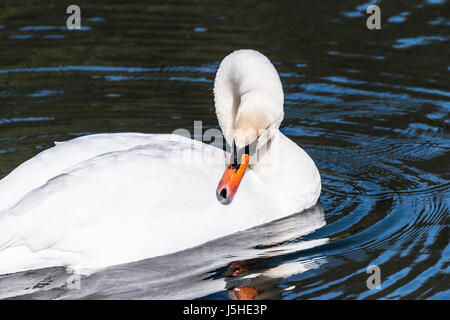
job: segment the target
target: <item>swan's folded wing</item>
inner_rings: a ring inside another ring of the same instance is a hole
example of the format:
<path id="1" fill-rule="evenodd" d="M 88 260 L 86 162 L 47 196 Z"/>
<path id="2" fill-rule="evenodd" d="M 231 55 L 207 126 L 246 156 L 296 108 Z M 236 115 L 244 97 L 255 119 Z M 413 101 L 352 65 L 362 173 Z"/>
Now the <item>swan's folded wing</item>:
<path id="1" fill-rule="evenodd" d="M 27 193 L 44 184 L 50 179 L 64 172 L 74 165 L 81 162 L 106 153 L 111 152 L 130 149 L 139 145 L 143 145 L 163 139 L 184 139 L 173 135 L 137 134 L 139 133 L 115 133 L 113 134 L 98 134 L 80 137 L 67 141 L 58 143 L 53 147 L 40 153 L 31 159 L 23 163 L 7 176 L 0 181 L 0 213 L 16 203 Z"/>

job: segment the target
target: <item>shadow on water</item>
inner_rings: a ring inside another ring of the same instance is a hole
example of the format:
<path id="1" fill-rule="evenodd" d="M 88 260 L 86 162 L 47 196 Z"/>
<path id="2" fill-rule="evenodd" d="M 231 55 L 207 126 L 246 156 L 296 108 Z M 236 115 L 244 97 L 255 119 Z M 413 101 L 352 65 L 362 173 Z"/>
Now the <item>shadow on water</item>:
<path id="1" fill-rule="evenodd" d="M 56 142 L 95 132 L 134 132 L 169 133 L 178 128 L 193 130 L 194 120 L 202 120 L 204 128 L 218 127 L 213 107 L 212 88 L 215 72 L 221 59 L 235 48 L 253 48 L 262 51 L 273 61 L 280 74 L 285 93 L 285 117 L 281 130 L 309 153 L 321 172 L 323 188 L 319 207 L 257 228 L 229 236 L 183 252 L 110 268 L 81 279 L 80 288 L 69 290 L 66 283 L 69 276 L 62 267 L 0 276 L 0 297 L 75 299 L 80 298 L 312 299 L 350 298 L 355 299 L 450 299 L 449 275 L 450 121 L 450 81 L 448 0 L 374 1 L 382 10 L 382 30 L 370 31 L 365 26 L 367 1 L 320 2 L 307 0 L 266 3 L 255 1 L 203 1 L 168 3 L 164 1 L 121 3 L 115 1 L 96 4 L 86 1 L 77 1 L 82 10 L 82 31 L 65 30 L 65 6 L 58 2 L 5 0 L 0 5 L 0 177 L 4 176 L 21 163 Z M 369 290 L 366 284 L 369 265 L 379 265 L 381 272 L 381 288 Z"/>

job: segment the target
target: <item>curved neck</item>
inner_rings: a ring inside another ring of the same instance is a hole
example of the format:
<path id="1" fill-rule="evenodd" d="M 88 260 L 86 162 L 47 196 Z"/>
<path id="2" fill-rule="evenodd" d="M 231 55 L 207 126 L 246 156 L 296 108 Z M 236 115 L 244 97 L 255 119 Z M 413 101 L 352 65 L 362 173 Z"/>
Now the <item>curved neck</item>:
<path id="1" fill-rule="evenodd" d="M 281 144 L 280 139 L 287 138 L 277 129 L 271 138 L 263 145 L 259 148 L 255 154 L 250 166 L 252 170 L 256 172 L 263 181 L 265 177 L 279 174 L 281 169 L 280 160 L 280 156 L 283 150 L 280 150 Z"/>
<path id="2" fill-rule="evenodd" d="M 259 154 L 256 163 L 249 166 L 258 176 L 268 195 L 275 199 L 277 205 L 294 213 L 296 210 L 305 209 L 305 204 L 302 199 L 308 199 L 317 200 L 307 196 L 308 194 L 317 193 L 317 198 L 320 191 L 320 175 L 314 163 L 307 153 L 295 143 L 277 129 L 275 134 L 268 142 L 267 147 L 258 149 Z M 315 204 L 311 202 L 311 205 Z"/>

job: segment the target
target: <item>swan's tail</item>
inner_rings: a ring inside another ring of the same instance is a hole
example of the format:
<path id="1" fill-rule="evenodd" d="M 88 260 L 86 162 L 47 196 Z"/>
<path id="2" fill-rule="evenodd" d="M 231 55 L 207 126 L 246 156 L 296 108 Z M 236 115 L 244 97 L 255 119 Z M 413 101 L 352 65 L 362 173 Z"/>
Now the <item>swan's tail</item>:
<path id="1" fill-rule="evenodd" d="M 7 274 L 50 267 L 57 266 L 58 264 L 55 260 L 46 258 L 42 251 L 34 251 L 28 246 L 12 238 L 8 239 L 4 238 L 2 243 L 0 245 L 0 276 Z"/>
<path id="2" fill-rule="evenodd" d="M 36 264 L 36 260 L 34 256 L 35 255 L 33 251 L 15 237 L 13 231 L 18 229 L 13 224 L 14 217 L 3 216 L 1 220 L 0 229 L 0 275 L 22 271 L 29 270 Z"/>
<path id="3" fill-rule="evenodd" d="M 5 212 L 0 211 L 0 254 L 5 249 L 13 245 L 14 241 L 14 237 L 11 233 L 12 228 L 11 221 L 12 218 L 7 216 Z"/>
<path id="4" fill-rule="evenodd" d="M 0 276 L 2 275 L 25 271 L 57 266 L 62 266 L 56 259 L 53 259 L 46 255 L 46 250 L 34 250 L 15 235 L 14 231 L 18 229 L 14 224 L 14 217 L 8 217 L 1 220 L 0 229 Z"/>
<path id="5" fill-rule="evenodd" d="M 13 247 L 8 247 L 0 251 L 0 275 L 2 275 L 24 271 L 33 269 L 35 264 L 33 257 L 33 253 L 30 249 L 25 246 L 17 246 Z"/>
<path id="6" fill-rule="evenodd" d="M 31 255 L 23 249 L 18 246 L 14 236 L 11 232 L 13 229 L 11 225 L 11 217 L 7 217 L 3 211 L 3 219 L 1 219 L 0 230 L 0 275 L 7 273 L 15 272 L 18 266 L 24 264 L 24 259 L 29 260 L 25 259 Z M 2 214 L 0 211 L 0 215 Z"/>

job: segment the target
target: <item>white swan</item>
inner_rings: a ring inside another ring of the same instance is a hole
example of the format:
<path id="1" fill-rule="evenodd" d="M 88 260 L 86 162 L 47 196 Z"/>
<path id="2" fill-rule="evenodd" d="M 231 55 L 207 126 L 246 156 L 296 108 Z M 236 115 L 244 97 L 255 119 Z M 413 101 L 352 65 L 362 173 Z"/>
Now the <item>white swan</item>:
<path id="1" fill-rule="evenodd" d="M 168 135 L 125 133 L 89 135 L 58 144 L 22 164 L 0 182 L 0 274 L 53 266 L 65 266 L 81 273 L 89 273 L 107 266 L 139 260 L 182 250 L 237 231 L 243 230 L 301 211 L 314 205 L 320 194 L 321 185 L 319 172 L 310 157 L 299 147 L 280 132 L 278 128 L 283 117 L 283 94 L 281 82 L 274 67 L 265 56 L 255 50 L 237 50 L 223 59 L 217 72 L 214 87 L 216 111 L 220 126 L 229 145 L 235 146 L 232 157 L 218 148 L 176 135 Z M 226 166 L 225 159 L 232 162 Z"/>

